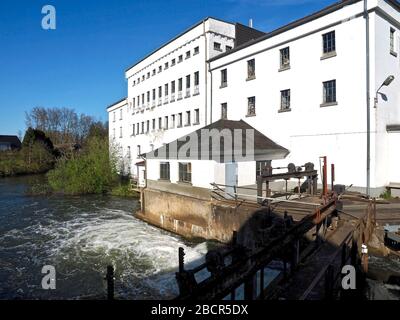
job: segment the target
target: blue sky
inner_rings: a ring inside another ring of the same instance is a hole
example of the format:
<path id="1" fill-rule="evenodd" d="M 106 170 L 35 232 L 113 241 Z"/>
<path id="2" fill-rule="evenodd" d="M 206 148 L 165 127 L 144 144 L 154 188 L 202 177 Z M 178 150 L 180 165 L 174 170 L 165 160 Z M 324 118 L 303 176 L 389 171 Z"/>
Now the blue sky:
<path id="1" fill-rule="evenodd" d="M 248 24 L 248 19 L 253 18 L 253 27 L 267 32 L 338 1 L 332 0 L 176 0 L 169 1 L 163 0 L 45 0 L 0 0 L 0 134 L 15 134 L 25 129 L 25 112 L 36 106 L 51 107 L 68 107 L 93 116 L 103 121 L 107 120 L 106 107 L 126 95 L 126 82 L 124 78 L 124 70 L 133 63 L 171 38 L 207 16 L 212 16 L 233 22 Z M 41 9 L 47 3 L 56 7 L 57 26 L 56 30 L 42 30 L 41 25 L 42 16 Z"/>

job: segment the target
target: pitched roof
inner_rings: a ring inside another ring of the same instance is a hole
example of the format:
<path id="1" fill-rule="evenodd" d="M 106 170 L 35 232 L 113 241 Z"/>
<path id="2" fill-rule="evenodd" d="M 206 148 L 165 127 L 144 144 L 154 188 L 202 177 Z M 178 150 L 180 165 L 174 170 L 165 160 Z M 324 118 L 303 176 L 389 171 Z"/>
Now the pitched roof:
<path id="1" fill-rule="evenodd" d="M 162 159 L 193 160 L 213 160 L 219 162 L 236 162 L 260 160 L 264 160 L 283 159 L 289 154 L 289 150 L 279 145 L 254 128 L 244 121 L 220 120 L 195 131 L 171 142 L 155 150 L 145 154 L 146 159 L 153 159 L 157 158 Z"/>
<path id="2" fill-rule="evenodd" d="M 0 135 L 0 143 L 8 143 L 15 147 L 19 147 L 21 146 L 21 142 L 19 138 L 17 136 L 9 135 Z"/>

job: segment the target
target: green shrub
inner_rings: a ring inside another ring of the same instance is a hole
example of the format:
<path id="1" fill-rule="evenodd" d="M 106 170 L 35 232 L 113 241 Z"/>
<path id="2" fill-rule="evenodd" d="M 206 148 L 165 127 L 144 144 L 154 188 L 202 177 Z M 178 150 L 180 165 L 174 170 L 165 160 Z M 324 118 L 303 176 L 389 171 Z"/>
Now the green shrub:
<path id="1" fill-rule="evenodd" d="M 67 194 L 98 194 L 110 192 L 113 186 L 117 184 L 118 180 L 118 176 L 115 167 L 115 159 L 112 153 L 110 156 L 108 140 L 100 137 L 94 137 L 89 140 L 85 149 L 75 154 L 70 158 L 61 158 L 57 163 L 55 169 L 50 171 L 47 175 L 50 186 L 55 192 L 59 192 Z"/>

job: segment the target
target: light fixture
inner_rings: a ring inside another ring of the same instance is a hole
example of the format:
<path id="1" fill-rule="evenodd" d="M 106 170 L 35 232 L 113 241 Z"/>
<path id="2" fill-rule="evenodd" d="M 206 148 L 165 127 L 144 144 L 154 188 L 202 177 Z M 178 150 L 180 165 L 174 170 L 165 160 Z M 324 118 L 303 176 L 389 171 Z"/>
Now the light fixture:
<path id="1" fill-rule="evenodd" d="M 374 107 L 377 108 L 378 102 L 378 94 L 380 93 L 379 90 L 384 86 L 388 86 L 394 81 L 395 77 L 392 75 L 389 75 L 378 89 L 376 92 L 375 98 L 374 101 Z"/>

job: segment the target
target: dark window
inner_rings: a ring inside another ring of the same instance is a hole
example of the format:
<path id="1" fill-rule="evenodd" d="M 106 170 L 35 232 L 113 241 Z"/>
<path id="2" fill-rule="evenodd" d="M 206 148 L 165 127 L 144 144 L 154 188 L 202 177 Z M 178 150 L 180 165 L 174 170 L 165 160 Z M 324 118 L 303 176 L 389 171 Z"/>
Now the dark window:
<path id="1" fill-rule="evenodd" d="M 148 91 L 147 94 L 147 102 L 150 102 L 150 91 Z"/>
<path id="2" fill-rule="evenodd" d="M 335 35 L 335 31 L 332 31 L 323 35 L 323 53 L 326 54 L 332 52 L 334 52 L 336 49 Z"/>
<path id="3" fill-rule="evenodd" d="M 153 77 L 156 73 L 156 69 L 153 69 L 152 73 Z"/>
<path id="4" fill-rule="evenodd" d="M 165 96 L 168 96 L 169 93 L 168 88 L 168 84 L 165 84 L 165 88 L 164 93 L 165 91 Z"/>
<path id="5" fill-rule="evenodd" d="M 252 60 L 247 61 L 248 77 L 249 80 L 255 78 L 255 59 L 250 59 Z"/>
<path id="6" fill-rule="evenodd" d="M 170 180 L 170 166 L 169 162 L 161 162 L 160 165 L 160 179 L 163 180 Z"/>
<path id="7" fill-rule="evenodd" d="M 290 109 L 290 90 L 285 90 L 281 91 L 281 110 L 286 110 Z"/>
<path id="8" fill-rule="evenodd" d="M 187 75 L 186 78 L 186 88 L 189 89 L 190 87 L 190 75 Z"/>
<path id="9" fill-rule="evenodd" d="M 156 126 L 156 119 L 152 119 L 152 130 L 155 130 Z"/>
<path id="10" fill-rule="evenodd" d="M 150 78 L 150 72 L 147 73 L 147 78 Z"/>
<path id="11" fill-rule="evenodd" d="M 156 89 L 153 89 L 152 92 L 152 99 L 155 100 L 156 98 Z"/>
<path id="12" fill-rule="evenodd" d="M 183 60 L 183 55 L 180 55 L 178 58 L 178 63 L 182 62 Z"/>
<path id="13" fill-rule="evenodd" d="M 171 66 L 174 66 L 176 64 L 176 60 L 174 59 L 172 59 L 171 64 Z"/>
<path id="14" fill-rule="evenodd" d="M 230 46 L 226 46 L 226 51 L 232 50 L 232 47 Z"/>
<path id="15" fill-rule="evenodd" d="M 190 58 L 191 54 L 190 50 L 189 52 L 188 50 L 186 53 L 185 59 L 186 59 Z"/>
<path id="16" fill-rule="evenodd" d="M 182 81 L 183 83 L 182 78 L 181 78 L 179 79 L 178 80 L 178 91 L 182 91 Z"/>
<path id="17" fill-rule="evenodd" d="M 391 52 L 395 52 L 395 29 L 391 28 L 390 29 L 390 48 Z"/>
<path id="18" fill-rule="evenodd" d="M 221 119 L 228 119 L 227 112 L 227 103 L 222 103 L 221 106 Z"/>
<path id="19" fill-rule="evenodd" d="M 159 66 L 158 71 L 159 74 L 162 70 L 162 66 Z"/>
<path id="20" fill-rule="evenodd" d="M 172 81 L 171 84 L 171 93 L 174 94 L 175 92 L 175 81 Z"/>
<path id="21" fill-rule="evenodd" d="M 227 69 L 223 69 L 222 71 L 221 69 L 221 88 L 226 87 L 227 85 Z"/>
<path id="22" fill-rule="evenodd" d="M 165 121 L 164 126 L 165 124 L 164 129 L 167 130 L 169 129 L 169 121 L 167 120 L 169 120 L 168 116 L 165 116 Z"/>
<path id="23" fill-rule="evenodd" d="M 199 52 L 199 47 L 198 46 L 194 48 L 194 55 L 198 54 Z"/>
<path id="24" fill-rule="evenodd" d="M 139 123 L 137 123 L 136 128 L 136 134 L 139 135 L 140 133 L 140 127 Z"/>
<path id="25" fill-rule="evenodd" d="M 336 80 L 330 80 L 332 81 L 323 82 L 323 103 L 335 103 L 336 101 Z"/>
<path id="26" fill-rule="evenodd" d="M 191 163 L 179 163 L 179 181 L 181 182 L 185 182 L 190 183 L 192 180 L 191 173 L 192 175 Z"/>
<path id="27" fill-rule="evenodd" d="M 168 69 L 169 65 L 167 61 L 164 65 L 164 69 Z"/>
<path id="28" fill-rule="evenodd" d="M 159 124 L 159 129 L 162 129 L 162 119 L 160 116 L 158 120 Z"/>
<path id="29" fill-rule="evenodd" d="M 257 177 L 261 175 L 264 168 L 269 165 L 268 161 L 256 161 L 256 177 Z"/>
<path id="30" fill-rule="evenodd" d="M 194 73 L 194 85 L 197 86 L 199 85 L 199 73 L 198 71 Z"/>
<path id="31" fill-rule="evenodd" d="M 144 105 L 145 101 L 145 94 L 142 94 L 142 105 Z"/>
<path id="32" fill-rule="evenodd" d="M 163 87 L 159 86 L 159 91 L 158 89 L 159 93 L 158 95 L 160 99 L 162 96 L 162 88 Z"/>
<path id="33" fill-rule="evenodd" d="M 214 42 L 214 50 L 218 51 L 222 51 L 221 47 L 221 43 L 217 42 Z"/>
<path id="34" fill-rule="evenodd" d="M 192 112 L 188 111 L 186 113 L 186 124 L 184 125 L 189 126 L 191 123 L 191 113 Z"/>
<path id="35" fill-rule="evenodd" d="M 133 124 L 132 127 L 132 135 L 135 135 L 135 124 Z"/>
<path id="36" fill-rule="evenodd" d="M 290 66 L 290 51 L 289 47 L 287 47 L 280 50 L 280 67 L 282 68 L 286 68 Z"/>
<path id="37" fill-rule="evenodd" d="M 182 113 L 179 113 L 178 116 L 178 123 L 177 127 L 182 127 Z"/>
<path id="38" fill-rule="evenodd" d="M 248 100 L 248 114 L 246 115 L 255 115 L 255 97 L 249 97 Z"/>
<path id="39" fill-rule="evenodd" d="M 146 133 L 148 133 L 150 129 L 150 122 L 151 121 L 147 120 L 146 125 Z"/>
<path id="40" fill-rule="evenodd" d="M 199 124 L 200 120 L 199 122 L 199 109 L 195 109 L 194 112 L 195 112 L 194 117 L 194 124 Z"/>
<path id="41" fill-rule="evenodd" d="M 140 156 L 141 154 L 141 146 L 139 145 L 137 145 L 137 156 Z"/>
<path id="42" fill-rule="evenodd" d="M 144 134 L 144 124 L 145 126 L 144 122 L 141 122 L 141 134 Z"/>

